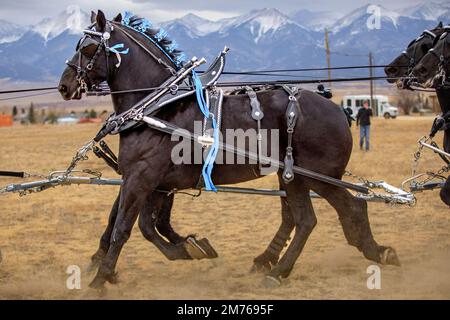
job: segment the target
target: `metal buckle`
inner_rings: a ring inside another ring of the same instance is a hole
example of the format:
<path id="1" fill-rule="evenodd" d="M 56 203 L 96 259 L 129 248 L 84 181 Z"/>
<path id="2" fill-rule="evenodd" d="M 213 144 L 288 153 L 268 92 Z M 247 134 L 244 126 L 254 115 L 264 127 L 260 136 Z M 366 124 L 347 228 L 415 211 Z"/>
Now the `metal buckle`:
<path id="1" fill-rule="evenodd" d="M 170 92 L 172 95 L 176 95 L 179 89 L 179 86 L 175 84 L 176 85 L 173 85 L 169 88 Z"/>

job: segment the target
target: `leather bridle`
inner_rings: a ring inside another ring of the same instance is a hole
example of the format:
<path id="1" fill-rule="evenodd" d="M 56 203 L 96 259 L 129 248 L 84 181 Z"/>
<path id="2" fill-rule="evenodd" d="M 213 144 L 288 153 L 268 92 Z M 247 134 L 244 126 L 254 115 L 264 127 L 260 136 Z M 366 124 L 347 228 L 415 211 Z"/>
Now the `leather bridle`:
<path id="1" fill-rule="evenodd" d="M 109 25 L 109 29 L 103 33 L 99 32 L 89 29 L 82 31 L 85 35 L 80 40 L 77 46 L 78 58 L 78 62 L 79 63 L 75 64 L 69 61 L 65 61 L 67 65 L 76 71 L 76 79 L 79 85 L 77 92 L 77 96 L 81 98 L 81 94 L 87 90 L 91 90 L 94 85 L 95 85 L 90 73 L 93 69 L 96 62 L 102 51 L 104 51 L 106 56 L 106 69 L 109 73 L 109 60 L 108 62 L 109 50 L 106 49 L 109 47 L 109 43 L 110 33 L 114 29 Z M 83 45 L 89 38 L 92 46 L 97 42 L 97 46 L 93 55 L 89 57 L 89 61 L 84 68 L 82 64 L 83 57 L 87 57 L 82 53 Z M 100 41 L 94 40 L 91 36 L 96 36 L 100 37 Z"/>
<path id="2" fill-rule="evenodd" d="M 119 53 L 109 46 L 109 41 L 111 34 L 115 29 L 115 27 L 141 48 L 155 60 L 160 64 L 164 66 L 165 69 L 169 70 L 172 75 L 176 75 L 177 71 L 176 67 L 171 66 L 162 59 L 158 57 L 143 44 L 127 31 L 119 27 L 117 23 L 107 21 L 107 31 L 103 32 L 98 32 L 93 29 L 95 25 L 91 25 L 88 29 L 83 30 L 84 36 L 77 45 L 78 59 L 77 65 L 67 60 L 66 64 L 76 71 L 76 78 L 78 85 L 76 96 L 80 98 L 82 93 L 93 89 L 96 85 L 90 75 L 90 73 L 94 68 L 96 62 L 102 51 L 104 51 L 106 56 L 106 60 L 107 80 L 109 77 L 109 59 L 108 59 L 110 52 L 115 52 L 119 60 L 119 64 L 115 66 L 118 68 L 120 64 L 120 56 Z M 89 61 L 85 67 L 82 66 L 82 60 L 85 56 L 82 52 L 83 44 L 89 38 L 92 44 L 94 42 L 98 43 L 94 53 L 89 59 Z M 93 36 L 100 38 L 100 41 L 94 40 Z"/>
<path id="3" fill-rule="evenodd" d="M 413 45 L 415 45 L 414 47 L 413 54 L 414 55 L 410 56 L 405 49 L 401 54 L 401 56 L 403 56 L 407 58 L 409 62 L 408 67 L 407 73 L 407 77 L 402 80 L 402 84 L 403 88 L 410 89 L 413 82 L 413 70 L 416 65 L 418 61 L 416 61 L 417 42 L 424 38 L 426 36 L 430 36 L 433 41 L 436 39 L 437 35 L 434 33 L 428 30 L 424 30 L 424 32 L 417 38 L 410 43 L 407 48 L 409 48 Z"/>
<path id="4" fill-rule="evenodd" d="M 449 37 L 448 36 L 450 31 L 450 26 L 444 27 L 445 31 L 438 39 L 444 41 L 441 54 L 439 55 L 433 48 L 428 51 L 437 59 L 438 63 L 438 69 L 436 74 L 433 78 L 433 84 L 436 80 L 439 81 L 437 87 L 442 89 L 450 87 L 450 79 L 447 75 L 445 69 L 449 62 L 450 57 L 445 58 L 446 48 L 450 44 L 450 40 L 445 38 Z"/>

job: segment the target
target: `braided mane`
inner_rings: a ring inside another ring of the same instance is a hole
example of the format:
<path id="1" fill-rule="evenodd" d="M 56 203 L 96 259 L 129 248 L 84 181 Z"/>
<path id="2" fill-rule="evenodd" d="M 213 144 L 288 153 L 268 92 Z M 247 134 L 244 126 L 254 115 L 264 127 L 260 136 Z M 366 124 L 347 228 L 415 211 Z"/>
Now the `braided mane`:
<path id="1" fill-rule="evenodd" d="M 169 39 L 168 34 L 163 28 L 153 28 L 153 24 L 148 20 L 135 15 L 130 12 L 125 12 L 122 19 L 122 25 L 132 29 L 142 34 L 159 48 L 177 67 L 181 67 L 186 59 L 186 55 L 182 51 L 178 49 L 178 45 L 174 40 Z"/>

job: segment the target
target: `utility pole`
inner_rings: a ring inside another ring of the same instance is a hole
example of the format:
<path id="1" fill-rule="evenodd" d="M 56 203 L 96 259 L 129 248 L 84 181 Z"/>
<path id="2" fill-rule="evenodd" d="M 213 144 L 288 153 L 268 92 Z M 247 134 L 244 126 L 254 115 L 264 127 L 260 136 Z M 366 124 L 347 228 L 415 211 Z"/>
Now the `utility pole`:
<path id="1" fill-rule="evenodd" d="M 374 106 L 373 89 L 374 89 L 373 82 L 373 67 L 372 69 L 373 63 L 373 59 L 372 54 L 373 53 L 369 52 L 369 68 L 370 86 L 370 106 L 376 117 L 377 115 L 378 117 L 378 110 L 377 106 Z"/>
<path id="2" fill-rule="evenodd" d="M 331 88 L 331 81 L 330 83 L 331 77 L 331 70 L 330 55 L 329 38 L 328 34 L 328 30 L 329 29 L 325 28 L 325 40 L 326 56 L 328 72 L 329 88 Z"/>

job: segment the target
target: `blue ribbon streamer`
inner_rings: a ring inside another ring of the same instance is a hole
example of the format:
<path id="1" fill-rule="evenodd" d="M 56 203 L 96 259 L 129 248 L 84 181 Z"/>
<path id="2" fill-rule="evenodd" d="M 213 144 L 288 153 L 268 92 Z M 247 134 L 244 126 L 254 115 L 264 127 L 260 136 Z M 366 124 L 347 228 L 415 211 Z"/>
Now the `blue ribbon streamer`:
<path id="1" fill-rule="evenodd" d="M 129 53 L 129 48 L 126 49 L 121 51 L 117 50 L 118 49 L 124 48 L 124 44 L 122 43 L 120 43 L 108 48 L 111 52 L 118 54 L 125 54 L 125 55 Z"/>
<path id="2" fill-rule="evenodd" d="M 194 84 L 196 92 L 196 96 L 199 107 L 201 111 L 205 118 L 211 118 L 212 122 L 213 134 L 214 141 L 206 158 L 202 170 L 202 175 L 205 185 L 205 189 L 210 191 L 218 192 L 212 180 L 211 176 L 214 164 L 219 148 L 219 132 L 216 120 L 213 114 L 211 114 L 207 108 L 207 104 L 204 98 L 203 87 L 200 79 L 194 70 L 192 72 L 192 77 Z"/>
<path id="3" fill-rule="evenodd" d="M 124 55 L 128 54 L 129 50 L 129 48 L 125 49 L 127 50 L 123 50 L 119 51 L 118 49 L 120 49 L 124 47 L 124 45 L 122 42 L 111 47 L 106 48 L 111 52 L 115 53 L 117 57 L 118 61 L 119 62 L 115 65 L 117 69 L 118 68 L 119 68 L 121 64 L 121 58 L 120 54 L 124 54 Z"/>

